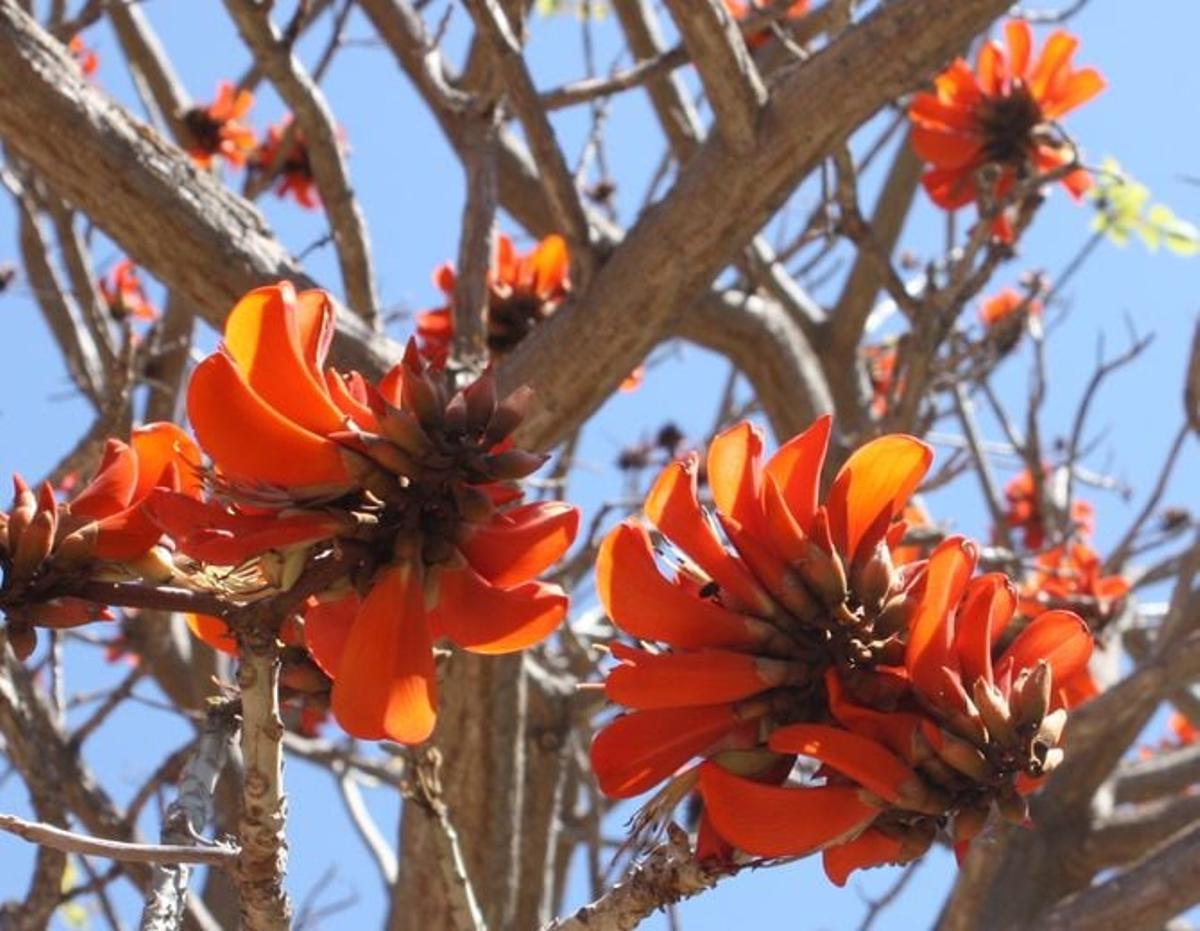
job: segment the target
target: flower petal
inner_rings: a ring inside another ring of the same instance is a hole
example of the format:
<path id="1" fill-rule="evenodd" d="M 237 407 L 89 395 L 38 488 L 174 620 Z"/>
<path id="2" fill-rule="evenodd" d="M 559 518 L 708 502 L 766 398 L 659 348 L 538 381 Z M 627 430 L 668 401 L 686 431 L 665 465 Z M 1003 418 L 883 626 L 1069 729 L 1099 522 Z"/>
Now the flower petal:
<path id="1" fill-rule="evenodd" d="M 902 852 L 903 842 L 873 828 L 869 828 L 857 837 L 843 844 L 827 848 L 823 853 L 823 865 L 827 878 L 838 887 L 843 887 L 852 873 L 858 869 L 870 868 L 898 862 Z"/>
<path id="2" fill-rule="evenodd" d="M 360 606 L 334 677 L 332 708 L 335 718 L 348 733 L 364 739 L 389 739 L 408 744 L 423 742 L 432 732 L 436 721 L 436 673 L 428 624 L 424 613 L 422 585 L 418 570 L 408 564 L 390 567 L 381 574 Z"/>
<path id="3" fill-rule="evenodd" d="M 543 583 L 531 582 L 510 588 L 496 587 L 468 566 L 460 569 L 436 570 L 437 604 L 430 613 L 430 619 L 437 629 L 460 647 L 481 654 L 502 654 L 521 650 L 540 642 L 556 630 L 566 615 L 568 600 L 560 587 Z"/>
<path id="4" fill-rule="evenodd" d="M 664 578 L 657 568 L 649 535 L 643 525 L 627 520 L 614 529 L 601 544 L 596 563 L 596 586 L 599 597 L 609 615 L 620 628 L 635 638 L 651 641 L 661 641 L 683 649 L 700 649 L 708 647 L 749 647 L 758 642 L 742 618 L 709 599 L 702 599 L 683 587 Z"/>
<path id="5" fill-rule="evenodd" d="M 220 618 L 208 615 L 187 613 L 184 617 L 188 627 L 196 637 L 217 651 L 233 656 L 240 655 L 236 639 L 225 621 Z"/>
<path id="6" fill-rule="evenodd" d="M 646 709 L 704 705 L 742 700 L 772 686 L 765 680 L 755 657 L 747 654 L 716 650 L 655 655 L 645 651 L 622 648 L 621 659 L 633 660 L 612 669 L 605 682 L 605 691 L 610 700 L 631 708 Z"/>
<path id="7" fill-rule="evenodd" d="M 230 358 L 222 353 L 215 353 L 200 363 L 194 371 L 188 390 L 188 415 L 200 444 L 220 469 L 232 478 L 253 482 L 267 482 L 291 488 L 344 485 L 348 479 L 337 444 L 292 422 L 264 401 L 246 382 Z"/>
<path id="8" fill-rule="evenodd" d="M 1033 39 L 1032 30 L 1027 20 L 1016 18 L 1012 18 L 1006 22 L 1004 28 L 1009 50 L 1010 68 L 1013 77 L 1022 79 L 1026 77 L 1030 61 L 1030 56 Z"/>
<path id="9" fill-rule="evenodd" d="M 362 602 L 356 593 L 346 597 L 331 601 L 318 601 L 309 605 L 304 613 L 304 639 L 307 649 L 318 666 L 332 678 L 339 666 L 359 609 Z"/>
<path id="10" fill-rule="evenodd" d="M 914 686 L 935 704 L 944 697 L 941 693 L 944 683 L 940 670 L 953 664 L 951 649 L 954 640 L 954 614 L 978 558 L 977 547 L 962 536 L 949 537 L 937 546 L 929 558 L 923 592 L 911 625 L 906 655 L 906 667 Z"/>
<path id="11" fill-rule="evenodd" d="M 831 531 L 835 545 L 851 563 L 861 552 L 869 552 L 883 533 L 870 540 L 868 530 L 881 524 L 886 531 L 886 524 L 902 513 L 905 505 L 929 468 L 933 455 L 930 447 L 914 437 L 902 434 L 893 434 L 880 437 L 864 445 L 851 455 L 838 473 L 827 500 Z"/>
<path id="12" fill-rule="evenodd" d="M 714 762 L 704 762 L 700 768 L 700 791 L 713 826 L 722 837 L 747 853 L 765 857 L 797 856 L 806 854 L 855 835 L 874 820 L 880 811 L 862 801 L 858 789 L 839 786 L 792 788 L 767 785 L 734 775 Z"/>
<path id="13" fill-rule="evenodd" d="M 591 757 L 594 772 L 601 790 L 610 797 L 628 798 L 641 794 L 672 775 L 682 766 L 738 727 L 740 723 L 729 704 L 632 712 L 615 719 L 598 733 L 592 743 Z"/>
<path id="14" fill-rule="evenodd" d="M 761 522 L 761 510 L 759 502 L 762 479 L 761 461 L 763 446 L 763 434 L 759 428 L 747 421 L 743 421 L 715 436 L 709 446 L 707 458 L 708 481 L 718 513 L 735 520 L 749 531 L 754 532 Z"/>
<path id="15" fill-rule="evenodd" d="M 781 446 L 766 464 L 765 473 L 776 481 L 792 517 L 802 530 L 807 530 L 818 506 L 820 480 L 828 445 L 832 424 L 832 416 L 824 415 L 816 420 L 810 427 Z"/>
<path id="16" fill-rule="evenodd" d="M 560 502 L 534 502 L 505 512 L 489 524 L 469 525 L 465 535 L 456 545 L 479 574 L 495 585 L 506 587 L 528 581 L 538 576 L 562 557 L 575 539 L 579 525 L 579 510 L 573 506 Z"/>
<path id="17" fill-rule="evenodd" d="M 1040 660 L 1048 662 L 1052 671 L 1052 682 L 1055 686 L 1066 682 L 1087 666 L 1093 649 L 1093 637 L 1085 622 L 1072 611 L 1052 610 L 1039 615 L 1019 634 L 1001 657 L 999 663 L 1011 662 L 1014 673 L 1035 666 Z"/>
<path id="18" fill-rule="evenodd" d="M 900 800 L 904 786 L 916 778 L 916 774 L 887 748 L 871 739 L 848 731 L 826 725 L 799 723 L 779 728 L 770 735 L 769 747 L 776 752 L 797 754 L 819 760 L 893 804 Z"/>
<path id="19" fill-rule="evenodd" d="M 201 459 L 200 451 L 194 440 L 176 424 L 168 422 L 155 422 L 133 429 L 131 436 L 131 445 L 139 461 L 138 482 L 131 500 L 140 501 L 162 482 L 165 473 L 173 463 L 178 477 L 179 491 L 192 497 L 198 497 L 204 485 L 200 475 Z"/>
<path id="20" fill-rule="evenodd" d="M 70 514 L 95 519 L 106 517 L 123 510 L 129 505 L 138 486 L 138 459 L 132 448 L 119 440 L 109 439 L 106 443 L 100 465 L 95 476 L 70 503 Z"/>

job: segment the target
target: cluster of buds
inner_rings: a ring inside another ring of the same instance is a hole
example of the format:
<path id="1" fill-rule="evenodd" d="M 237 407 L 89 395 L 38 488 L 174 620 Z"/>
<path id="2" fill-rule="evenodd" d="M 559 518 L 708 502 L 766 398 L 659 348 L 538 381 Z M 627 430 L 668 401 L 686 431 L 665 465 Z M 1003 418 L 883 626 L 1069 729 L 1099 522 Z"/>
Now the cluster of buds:
<path id="1" fill-rule="evenodd" d="M 928 448 L 910 436 L 883 436 L 850 455 L 822 504 L 817 491 L 831 424 L 824 418 L 763 463 L 761 435 L 744 423 L 715 438 L 707 458 L 715 514 L 702 508 L 697 494 L 695 456 L 669 467 L 647 497 L 645 515 L 675 549 L 675 577 L 663 576 L 649 533 L 638 521 L 625 521 L 603 542 L 597 564 L 597 590 L 615 624 L 642 645 L 612 644 L 617 664 L 603 685 L 609 699 L 630 710 L 599 731 L 591 751 L 600 786 L 611 796 L 631 797 L 661 786 L 638 820 L 639 830 L 662 824 L 680 800 L 697 790 L 702 803 L 698 853 L 729 863 L 740 855 L 783 858 L 824 850 L 828 874 L 840 884 L 855 867 L 910 860 L 923 853 L 946 824 L 962 850 L 994 809 L 1013 819 L 1025 818 L 1024 795 L 1058 764 L 1070 682 L 1085 673 L 1092 639 L 1081 619 L 1065 611 L 1050 611 L 1016 632 L 1016 589 L 999 573 L 973 579 L 978 549 L 961 537 L 943 540 L 929 556 L 898 564 L 892 554 L 904 536 L 906 503 L 932 462 Z M 799 761 L 810 778 L 789 782 Z"/>
<path id="2" fill-rule="evenodd" d="M 158 422 L 134 430 L 130 443 L 108 440 L 96 476 L 67 503 L 59 503 L 48 482 L 35 493 L 18 475 L 14 477 L 15 492 L 11 510 L 0 514 L 0 568 L 4 573 L 0 591 L 0 609 L 6 617 L 9 642 L 18 656 L 27 657 L 36 645 L 35 627 L 64 628 L 113 617 L 103 605 L 74 594 L 84 582 L 145 579 L 158 583 L 170 579 L 174 572 L 169 552 L 160 545 L 161 530 L 150 520 L 145 506 L 156 488 L 172 489 L 183 497 L 198 495 L 199 452 L 189 438 L 173 424 Z"/>

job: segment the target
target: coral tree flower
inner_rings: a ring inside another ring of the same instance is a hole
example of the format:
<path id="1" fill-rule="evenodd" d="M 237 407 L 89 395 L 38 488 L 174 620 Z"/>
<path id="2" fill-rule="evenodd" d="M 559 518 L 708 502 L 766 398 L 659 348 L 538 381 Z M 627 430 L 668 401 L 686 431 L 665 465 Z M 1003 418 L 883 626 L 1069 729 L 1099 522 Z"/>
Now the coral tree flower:
<path id="1" fill-rule="evenodd" d="M 224 80 L 218 85 L 217 99 L 209 106 L 195 106 L 183 113 L 182 120 L 190 136 L 187 151 L 197 165 L 206 169 L 212 166 L 214 159 L 219 156 L 236 168 L 245 165 L 250 152 L 256 147 L 255 132 L 241 121 L 255 102 L 250 90 L 238 89 L 230 82 Z"/>
<path id="2" fill-rule="evenodd" d="M 193 441 L 173 423 L 153 423 L 134 430 L 129 443 L 114 439 L 108 440 L 96 475 L 67 503 L 59 505 L 48 482 L 35 494 L 19 476 L 14 476 L 14 502 L 8 513 L 0 512 L 0 567 L 3 571 L 0 607 L 8 617 L 10 640 L 26 653 L 33 648 L 31 626 L 68 627 L 112 616 L 101 606 L 70 595 L 71 584 L 97 577 L 146 577 L 158 582 L 172 574 L 165 554 L 156 551 L 162 532 L 147 514 L 147 503 L 156 488 L 170 489 L 186 499 L 200 494 L 199 452 Z"/>
<path id="3" fill-rule="evenodd" d="M 974 72 L 961 57 L 934 80 L 935 91 L 916 94 L 909 111 L 914 149 L 931 166 L 921 181 L 935 204 L 950 211 L 980 200 L 981 169 L 990 167 L 998 171 L 987 196 L 1000 203 L 1018 180 L 1057 169 L 1073 161 L 1072 149 L 1052 131 L 1052 124 L 1105 89 L 1105 80 L 1095 68 L 1074 68 L 1071 61 L 1079 40 L 1062 29 L 1051 34 L 1037 59 L 1032 54 L 1033 36 L 1025 20 L 1011 20 L 1005 24 L 1007 50 L 994 40 L 983 43 Z M 1077 200 L 1092 186 L 1089 176 L 1080 168 L 1063 175 L 1062 183 Z M 997 218 L 997 236 L 1011 242 L 1012 230 L 1004 216 Z"/>
<path id="4" fill-rule="evenodd" d="M 1046 525 L 1033 477 L 1027 469 L 1009 481 L 1005 487 L 1005 495 L 1007 503 L 1006 522 L 1009 527 L 1022 531 L 1025 547 L 1034 551 L 1041 550 L 1046 544 Z M 1094 532 L 1094 507 L 1090 502 L 1076 499 L 1071 505 L 1071 519 L 1075 533 L 1085 538 Z M 1058 497 L 1057 491 L 1064 473 L 1047 467 L 1043 469 L 1044 481 L 1050 483 L 1049 494 L 1052 499 Z"/>
<path id="5" fill-rule="evenodd" d="M 914 859 L 925 851 L 945 824 L 963 850 L 993 808 L 1014 819 L 1025 819 L 1023 795 L 1060 762 L 1066 686 L 1085 672 L 1092 639 L 1081 619 L 1066 611 L 1048 611 L 1013 637 L 1009 627 L 1018 604 L 1014 587 L 999 573 L 973 579 L 978 550 L 962 537 L 942 541 L 927 558 L 895 568 L 891 554 L 907 529 L 900 515 L 932 462 L 929 448 L 910 436 L 890 435 L 870 442 L 847 459 L 822 504 L 817 488 L 831 425 L 826 417 L 763 462 L 761 435 L 745 422 L 720 435 L 709 449 L 708 468 L 715 508 L 709 512 L 698 502 L 695 455 L 668 467 L 646 499 L 646 516 L 673 548 L 657 555 L 646 527 L 633 519 L 620 524 L 602 544 L 597 563 L 597 592 L 616 625 L 642 646 L 612 645 L 618 664 L 604 684 L 607 697 L 628 710 L 598 733 L 591 754 L 600 787 L 610 796 L 631 797 L 663 785 L 638 822 L 652 825 L 695 788 L 704 803 L 699 829 L 701 850 L 721 852 L 722 844 L 756 857 L 796 857 L 823 850 L 827 874 L 839 885 L 857 868 Z M 791 772 L 804 759 L 809 777 L 793 781 Z"/>
<path id="6" fill-rule="evenodd" d="M 992 328 L 1006 324 L 1019 317 L 1022 312 L 1036 316 L 1042 313 L 1042 305 L 1040 301 L 1028 298 L 1013 288 L 1006 288 L 982 302 L 979 314 L 980 320 L 986 327 Z"/>
<path id="7" fill-rule="evenodd" d="M 290 117 L 281 123 L 268 128 L 265 136 L 251 155 L 249 161 L 250 166 L 256 170 L 267 171 L 277 166 L 278 181 L 275 187 L 275 194 L 282 198 L 292 197 L 295 202 L 306 209 L 317 209 L 320 205 L 319 193 L 316 187 L 307 144 L 300 129 L 291 130 L 292 121 Z M 292 131 L 292 138 L 289 143 L 287 137 Z M 287 150 L 282 152 L 286 142 Z"/>
<path id="8" fill-rule="evenodd" d="M 502 355 L 512 350 L 535 326 L 554 312 L 570 292 L 569 257 L 565 241 L 560 235 L 544 237 L 529 253 L 518 254 L 510 238 L 500 233 L 496 238 L 495 253 L 488 277 L 489 293 L 486 326 L 486 345 L 493 355 Z M 437 363 L 445 362 L 453 340 L 453 320 L 450 306 L 453 302 L 457 277 L 453 266 L 448 263 L 440 266 L 434 272 L 434 284 L 445 294 L 446 306 L 423 312 L 416 317 L 417 333 L 426 355 Z"/>
<path id="9" fill-rule="evenodd" d="M 131 260 L 125 258 L 115 265 L 108 276 L 99 280 L 97 286 L 111 316 L 118 321 L 128 318 L 151 322 L 158 318 L 160 312 L 149 300 L 135 266 Z"/>
<path id="10" fill-rule="evenodd" d="M 565 616 L 567 600 L 560 588 L 533 580 L 566 552 L 578 529 L 578 511 L 560 502 L 518 503 L 522 492 L 511 483 L 538 468 L 545 459 L 513 447 L 509 435 L 519 423 L 529 391 L 498 401 L 489 375 L 450 397 L 441 372 L 424 361 L 411 342 L 403 360 L 376 385 L 324 366 L 333 330 L 333 308 L 323 291 L 299 293 L 286 283 L 250 292 L 228 315 L 223 347 L 197 367 L 188 389 L 188 413 L 201 446 L 211 457 L 223 500 L 208 503 L 209 516 L 186 515 L 179 496 L 161 495 L 155 512 L 190 555 L 228 564 L 270 551 L 290 556 L 323 541 L 363 554 L 348 579 L 326 592 L 305 613 L 304 636 L 314 660 L 333 679 L 332 710 L 340 725 L 356 737 L 417 742 L 430 735 L 437 714 L 433 644 L 442 637 L 470 651 L 491 654 L 521 650 L 549 636 Z"/>
<path id="11" fill-rule="evenodd" d="M 81 35 L 77 34 L 71 38 L 68 44 L 68 50 L 72 58 L 78 64 L 83 75 L 88 78 L 92 78 L 98 70 L 99 64 L 99 58 L 96 52 L 85 43 Z"/>
<path id="12" fill-rule="evenodd" d="M 1130 590 L 1130 583 L 1120 575 L 1103 576 L 1100 555 L 1087 544 L 1077 542 L 1048 550 L 1037 557 L 1035 573 L 1024 590 L 1021 602 L 1021 612 L 1030 617 L 1035 617 L 1052 608 L 1065 608 L 1075 611 L 1088 620 L 1092 629 L 1098 629 L 1111 619 Z"/>
<path id="13" fill-rule="evenodd" d="M 768 5 L 759 0 L 752 0 L 748 3 L 743 0 L 724 0 L 726 9 L 735 20 L 741 21 Z M 746 35 L 746 45 L 752 49 L 758 49 L 769 43 L 774 35 L 769 27 Z M 810 5 L 809 0 L 799 0 L 788 7 L 784 17 L 785 21 L 797 21 L 807 15 Z"/>

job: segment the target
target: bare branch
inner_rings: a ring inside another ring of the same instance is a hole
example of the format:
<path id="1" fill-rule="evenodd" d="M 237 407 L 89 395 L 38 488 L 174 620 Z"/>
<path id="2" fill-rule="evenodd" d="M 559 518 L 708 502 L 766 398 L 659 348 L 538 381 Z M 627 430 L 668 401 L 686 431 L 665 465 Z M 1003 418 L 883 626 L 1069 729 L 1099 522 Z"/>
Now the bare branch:
<path id="1" fill-rule="evenodd" d="M 33 822 L 8 814 L 0 814 L 0 829 L 33 843 L 69 853 L 99 856 L 123 862 L 192 864 L 231 867 L 239 854 L 237 848 L 221 846 L 204 847 L 138 844 L 89 837 L 44 824 Z"/>

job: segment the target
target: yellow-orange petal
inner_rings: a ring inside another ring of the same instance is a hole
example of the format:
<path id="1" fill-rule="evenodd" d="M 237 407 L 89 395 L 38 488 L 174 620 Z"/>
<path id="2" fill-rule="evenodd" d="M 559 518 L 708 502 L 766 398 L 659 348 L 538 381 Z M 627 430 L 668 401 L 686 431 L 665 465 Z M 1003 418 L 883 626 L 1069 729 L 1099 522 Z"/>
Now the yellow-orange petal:
<path id="1" fill-rule="evenodd" d="M 471 525 L 457 545 L 459 549 L 479 574 L 493 584 L 504 587 L 520 584 L 535 578 L 561 558 L 575 539 L 579 525 L 579 511 L 574 506 L 560 502 L 533 502 L 503 513 L 487 524 Z"/>
<path id="2" fill-rule="evenodd" d="M 765 680 L 756 657 L 747 654 L 716 650 L 680 653 L 656 654 L 625 648 L 621 658 L 634 660 L 612 669 L 605 682 L 605 691 L 610 700 L 631 708 L 648 709 L 704 705 L 741 700 L 769 688 L 771 684 Z"/>
<path id="3" fill-rule="evenodd" d="M 792 788 L 767 785 L 734 775 L 714 762 L 701 764 L 699 787 L 711 822 L 720 836 L 747 853 L 765 857 L 801 856 L 854 836 L 873 821 L 880 810 L 863 802 L 858 789 L 839 786 Z"/>
<path id="4" fill-rule="evenodd" d="M 312 352 L 319 339 L 319 312 L 310 296 L 306 300 L 303 311 L 298 310 L 295 290 L 289 282 L 254 289 L 237 302 L 226 320 L 223 344 L 254 392 L 284 417 L 302 427 L 322 435 L 344 429 L 344 416 L 329 396 L 316 359 L 305 357 L 305 350 Z M 305 319 L 305 348 L 298 317 L 302 313 Z"/>
<path id="5" fill-rule="evenodd" d="M 964 682 L 968 687 L 978 679 L 993 682 L 991 655 L 993 645 L 997 639 L 996 628 L 1003 630 L 1011 619 L 1016 607 L 1016 589 L 1004 573 L 989 573 L 972 581 L 967 588 L 956 620 L 953 649 Z"/>
<path id="6" fill-rule="evenodd" d="M 742 421 L 717 435 L 710 443 L 707 456 L 708 480 L 718 512 L 735 520 L 750 532 L 756 531 L 761 523 L 760 492 L 762 477 L 761 461 L 763 446 L 762 430 L 747 421 Z"/>
<path id="7" fill-rule="evenodd" d="M 869 738 L 845 730 L 825 725 L 801 723 L 779 728 L 770 735 L 769 747 L 776 752 L 797 754 L 820 760 L 831 768 L 852 779 L 889 802 L 898 803 L 904 785 L 915 778 L 915 773 L 886 747 Z"/>
<path id="8" fill-rule="evenodd" d="M 627 798 L 641 794 L 672 775 L 682 766 L 711 747 L 741 724 L 729 704 L 632 712 L 615 719 L 596 735 L 591 748 L 593 770 L 601 790 L 610 797 Z"/>
<path id="9" fill-rule="evenodd" d="M 493 655 L 519 651 L 539 643 L 556 630 L 566 615 L 568 600 L 560 587 L 531 581 L 508 589 L 493 585 L 469 567 L 438 570 L 436 577 L 436 604 L 429 617 L 439 631 L 460 647 L 477 653 Z"/>
<path id="10" fill-rule="evenodd" d="M 285 417 L 264 401 L 245 381 L 230 358 L 219 351 L 203 360 L 194 371 L 188 390 L 188 415 L 200 444 L 217 466 L 230 477 L 246 481 L 271 483 L 291 488 L 334 486 L 349 484 L 338 444 L 303 428 Z"/>
<path id="11" fill-rule="evenodd" d="M 892 518 L 902 513 L 904 506 L 927 472 L 933 457 L 932 448 L 914 437 L 902 434 L 893 434 L 877 438 L 855 451 L 839 471 L 827 500 L 831 531 L 835 545 L 851 561 L 879 541 L 869 539 L 868 531 L 883 524 L 883 531 Z"/>
<path id="12" fill-rule="evenodd" d="M 1057 80 L 1061 69 L 1069 67 L 1070 60 L 1079 44 L 1078 38 L 1063 30 L 1057 30 L 1049 37 L 1036 64 L 1033 66 L 1029 81 L 1030 90 L 1035 99 L 1040 102 L 1044 100 L 1047 91 Z"/>
<path id="13" fill-rule="evenodd" d="M 832 416 L 824 415 L 816 420 L 810 427 L 781 446 L 765 465 L 765 473 L 776 482 L 792 518 L 802 530 L 807 530 L 818 506 L 820 480 L 832 425 Z"/>
<path id="14" fill-rule="evenodd" d="M 874 867 L 898 862 L 902 852 L 903 842 L 873 828 L 868 828 L 857 837 L 842 844 L 828 848 L 823 853 L 823 865 L 827 878 L 838 887 L 843 887 L 854 870 Z"/>
<path id="15" fill-rule="evenodd" d="M 978 557 L 977 547 L 965 538 L 956 536 L 948 538 L 937 546 L 929 558 L 923 592 L 911 625 L 906 656 L 906 667 L 914 686 L 930 700 L 936 703 L 943 698 L 944 681 L 939 670 L 952 665 L 951 647 L 954 641 L 954 613 L 961 599 Z"/>
<path id="16" fill-rule="evenodd" d="M 1033 40 L 1031 27 L 1025 19 L 1014 18 L 1007 21 L 1004 28 L 1009 51 L 1009 64 L 1011 73 L 1014 78 L 1025 78 L 1029 67 L 1031 49 Z"/>
<path id="17" fill-rule="evenodd" d="M 1093 638 L 1085 622 L 1074 611 L 1052 610 L 1041 614 L 1019 634 L 998 661 L 1012 664 L 1014 675 L 1022 669 L 1029 668 L 1044 660 L 1051 666 L 1053 684 L 1065 683 L 1086 667 L 1093 650 Z"/>
<path id="18" fill-rule="evenodd" d="M 627 520 L 614 529 L 601 544 L 596 563 L 596 586 L 599 597 L 609 615 L 620 628 L 635 638 L 651 641 L 660 641 L 685 649 L 751 647 L 757 642 L 742 618 L 710 600 L 704 599 L 663 577 L 657 568 L 649 535 L 643 525 Z"/>
<path id="19" fill-rule="evenodd" d="M 773 602 L 743 564 L 725 548 L 699 504 L 697 480 L 698 458 L 693 454 L 667 467 L 653 486 L 645 502 L 645 514 L 656 527 L 698 565 L 723 591 L 723 596 L 732 599 L 737 605 L 768 615 L 774 611 Z"/>
<path id="20" fill-rule="evenodd" d="M 1098 70 L 1089 67 L 1074 71 L 1061 82 L 1061 86 L 1054 88 L 1051 97 L 1043 106 L 1043 115 L 1049 119 L 1058 118 L 1092 99 L 1106 88 L 1107 83 Z"/>
<path id="21" fill-rule="evenodd" d="M 365 739 L 388 739 L 410 744 L 422 742 L 432 733 L 436 720 L 436 675 L 430 633 L 424 611 L 422 585 L 419 570 L 410 565 L 391 566 L 380 575 L 359 608 L 334 679 L 332 709 L 336 720 L 350 734 Z"/>
<path id="22" fill-rule="evenodd" d="M 535 294 L 544 299 L 553 296 L 565 288 L 569 271 L 569 257 L 565 240 L 555 233 L 541 240 L 530 257 L 533 275 L 532 285 Z"/>

